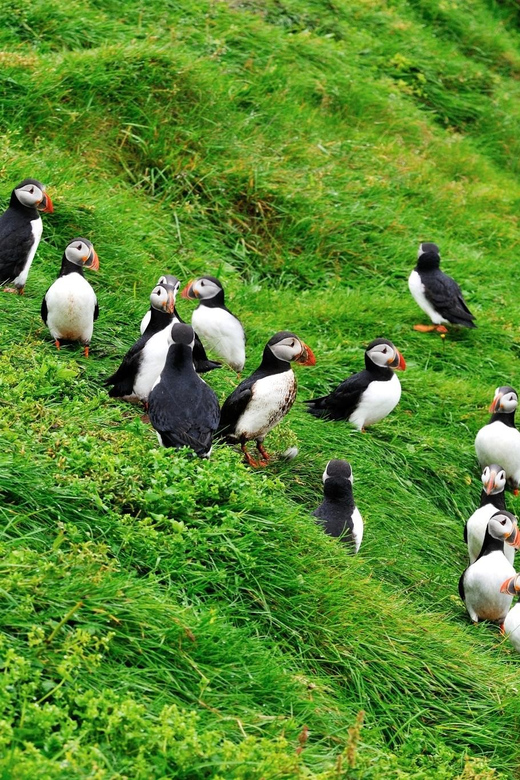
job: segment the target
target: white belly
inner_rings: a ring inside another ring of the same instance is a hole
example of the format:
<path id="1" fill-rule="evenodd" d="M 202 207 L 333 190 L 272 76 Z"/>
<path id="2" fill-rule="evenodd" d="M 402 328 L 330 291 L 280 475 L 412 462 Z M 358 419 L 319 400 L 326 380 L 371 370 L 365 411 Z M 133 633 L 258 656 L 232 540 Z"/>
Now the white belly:
<path id="1" fill-rule="evenodd" d="M 18 288 L 23 288 L 28 277 L 29 271 L 41 239 L 43 228 L 42 218 L 39 215 L 36 220 L 31 220 L 31 225 L 33 236 L 33 243 L 29 251 L 26 263 L 19 275 L 13 281 L 14 286 Z"/>
<path id="2" fill-rule="evenodd" d="M 237 372 L 242 371 L 245 361 L 245 335 L 241 324 L 238 319 L 225 310 L 217 307 L 213 308 L 200 305 L 194 311 L 191 319 L 192 325 L 204 344 L 212 349 L 216 353 Z"/>
<path id="3" fill-rule="evenodd" d="M 425 296 L 425 289 L 418 272 L 414 270 L 410 275 L 408 281 L 408 286 L 413 297 L 419 306 L 430 318 L 433 324 L 437 324 L 448 323 L 449 321 L 441 316 L 435 309 Z"/>
<path id="4" fill-rule="evenodd" d="M 465 602 L 469 614 L 472 620 L 484 619 L 501 622 L 505 617 L 511 605 L 513 596 L 501 593 L 500 588 L 505 580 L 515 575 L 514 568 L 501 551 L 496 551 L 484 556 L 478 560 L 467 569 L 464 579 Z"/>
<path id="5" fill-rule="evenodd" d="M 47 325 L 54 339 L 78 341 L 85 345 L 89 344 L 92 338 L 96 300 L 96 296 L 90 284 L 79 273 L 72 273 L 65 276 L 59 277 L 48 290 L 45 297 L 48 311 Z"/>
<path id="6" fill-rule="evenodd" d="M 285 372 L 265 377 L 257 381 L 253 388 L 253 394 L 245 411 L 238 420 L 235 431 L 237 438 L 257 439 L 261 441 L 266 435 L 285 415 L 289 410 L 294 402 L 296 395 L 296 381 L 292 369 Z"/>
<path id="7" fill-rule="evenodd" d="M 360 513 L 357 507 L 355 507 L 352 515 L 353 527 L 352 535 L 355 548 L 355 552 L 357 553 L 360 547 L 362 540 L 363 536 L 364 526 L 362 518 Z"/>
<path id="8" fill-rule="evenodd" d="M 469 558 L 471 564 L 475 561 L 480 553 L 490 517 L 498 511 L 491 503 L 477 509 L 468 520 L 467 525 L 467 542 Z M 514 561 L 515 555 L 515 550 L 510 544 L 504 544 L 504 554 L 511 565 Z"/>
<path id="9" fill-rule="evenodd" d="M 515 428 L 511 428 L 500 421 L 496 421 L 481 428 L 477 434 L 475 441 L 475 446 L 477 457 L 482 468 L 494 464 L 498 464 L 505 470 L 507 478 L 517 487 L 520 483 L 520 432 Z"/>
<path id="10" fill-rule="evenodd" d="M 520 603 L 517 603 L 508 613 L 505 619 L 504 624 L 505 632 L 514 648 L 518 652 L 520 652 Z"/>
<path id="11" fill-rule="evenodd" d="M 401 386 L 398 378 L 394 373 L 390 381 L 373 381 L 361 396 L 360 400 L 356 409 L 351 415 L 349 419 L 359 430 L 378 422 L 388 415 L 395 407 L 399 401 L 401 396 Z"/>
<path id="12" fill-rule="evenodd" d="M 148 310 L 143 317 L 140 324 L 140 332 L 142 336 L 145 331 L 146 329 L 147 328 L 151 318 L 151 312 L 152 311 Z"/>
<path id="13" fill-rule="evenodd" d="M 171 327 L 170 325 L 152 336 L 147 342 L 143 349 L 139 369 L 135 380 L 133 390 L 136 397 L 143 401 L 147 401 L 152 388 L 158 379 L 164 367 L 168 351 L 172 343 L 171 334 Z"/>

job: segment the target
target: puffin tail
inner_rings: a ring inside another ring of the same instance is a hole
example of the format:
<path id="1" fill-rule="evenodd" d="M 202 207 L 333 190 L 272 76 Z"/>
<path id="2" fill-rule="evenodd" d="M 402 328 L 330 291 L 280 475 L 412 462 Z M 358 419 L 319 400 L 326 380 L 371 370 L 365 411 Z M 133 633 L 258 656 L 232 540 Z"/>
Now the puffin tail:
<path id="1" fill-rule="evenodd" d="M 319 398 L 307 400 L 303 402 L 307 405 L 307 411 L 311 414 L 316 417 L 329 417 L 329 411 L 326 402 L 327 402 L 328 396 Z"/>

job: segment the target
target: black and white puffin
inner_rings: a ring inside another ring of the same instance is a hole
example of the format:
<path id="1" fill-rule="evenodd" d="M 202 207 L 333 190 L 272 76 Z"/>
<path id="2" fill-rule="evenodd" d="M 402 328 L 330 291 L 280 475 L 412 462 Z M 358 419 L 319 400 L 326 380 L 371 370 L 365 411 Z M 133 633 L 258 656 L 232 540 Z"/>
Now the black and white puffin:
<path id="1" fill-rule="evenodd" d="M 163 446 L 176 448 L 189 447 L 201 458 L 209 458 L 212 447 L 212 437 L 218 426 L 220 409 L 216 394 L 198 375 L 194 368 L 192 351 L 195 341 L 195 335 L 192 327 L 185 324 L 174 324 L 170 331 L 173 342 L 169 348 L 164 367 L 149 396 L 149 419 L 157 433 L 159 441 Z"/>
<path id="2" fill-rule="evenodd" d="M 63 341 L 72 342 L 79 341 L 84 347 L 85 358 L 89 356 L 89 347 L 93 331 L 94 322 L 98 317 L 99 309 L 95 292 L 84 276 L 84 268 L 99 270 L 99 259 L 90 240 L 80 237 L 71 241 L 65 249 L 58 278 L 47 291 L 42 301 L 41 310 L 41 317 L 49 329 L 58 350 Z"/>
<path id="3" fill-rule="evenodd" d="M 112 397 L 118 397 L 133 402 L 141 401 L 146 405 L 152 388 L 163 369 L 171 342 L 171 327 L 175 309 L 175 297 L 180 285 L 178 279 L 170 277 L 171 283 L 156 284 L 150 295 L 150 316 L 146 330 L 126 354 L 118 370 L 104 381 L 104 385 L 112 385 L 108 393 Z"/>
<path id="4" fill-rule="evenodd" d="M 406 366 L 405 360 L 395 346 L 387 339 L 379 338 L 370 343 L 365 352 L 365 369 L 349 377 L 327 396 L 305 401 L 308 406 L 308 411 L 315 416 L 335 420 L 345 419 L 351 422 L 361 431 L 383 419 L 395 408 L 401 397 L 401 386 L 398 378 L 392 369 L 404 370 Z"/>
<path id="5" fill-rule="evenodd" d="M 489 519 L 481 551 L 476 561 L 468 566 L 459 580 L 459 593 L 466 606 L 471 621 L 486 620 L 502 623 L 511 605 L 512 595 L 500 591 L 501 587 L 505 580 L 515 575 L 515 570 L 503 553 L 504 542 L 518 549 L 520 545 L 520 533 L 515 516 L 505 511 L 498 511 Z"/>
<path id="6" fill-rule="evenodd" d="M 196 369 L 198 373 L 206 373 L 222 366 L 219 362 L 208 359 L 205 349 L 197 333 L 195 333 L 195 343 L 193 351 L 194 363 Z M 176 300 L 177 290 L 180 285 L 176 276 L 168 275 L 163 275 L 158 280 L 157 285 L 163 284 L 176 286 L 175 298 Z M 172 325 L 176 323 L 185 324 L 185 321 L 180 317 L 175 302 L 174 311 L 171 321 Z M 143 316 L 140 327 L 141 334 L 143 334 L 148 324 L 150 316 L 150 311 Z"/>
<path id="7" fill-rule="evenodd" d="M 193 327 L 208 346 L 212 349 L 236 372 L 242 371 L 245 361 L 245 344 L 246 340 L 244 330 L 239 319 L 229 311 L 225 304 L 225 297 L 222 285 L 217 278 L 210 276 L 203 276 L 189 283 L 181 293 L 182 297 L 199 300 L 199 306 L 192 312 L 191 322 Z"/>
<path id="8" fill-rule="evenodd" d="M 427 332 L 435 330 L 441 333 L 447 333 L 447 330 L 442 323 L 450 323 L 470 328 L 476 327 L 474 322 L 475 318 L 468 309 L 459 286 L 452 278 L 440 270 L 440 255 L 438 246 L 434 243 L 426 242 L 419 245 L 417 265 L 410 275 L 408 281 L 410 292 L 419 306 L 430 318 L 433 324 L 429 325 L 418 324 L 413 327 L 416 331 Z"/>
<path id="9" fill-rule="evenodd" d="M 508 483 L 516 494 L 520 484 L 520 433 L 515 426 L 515 413 L 518 403 L 518 397 L 516 391 L 510 386 L 503 386 L 496 389 L 493 401 L 490 407 L 491 417 L 488 423 L 478 431 L 475 441 L 475 449 L 481 468 L 492 463 L 500 464 L 505 471 Z"/>
<path id="10" fill-rule="evenodd" d="M 520 653 L 520 602 L 517 602 L 509 611 L 506 616 L 503 625 L 504 632 L 510 641 L 514 649 Z M 507 593 L 514 597 L 520 595 L 520 574 L 517 574 L 509 578 L 503 583 L 500 589 L 502 593 Z"/>
<path id="11" fill-rule="evenodd" d="M 42 183 L 37 180 L 28 178 L 15 187 L 11 194 L 9 207 L 0 217 L 0 284 L 12 283 L 15 287 L 4 287 L 4 292 L 15 292 L 23 294 L 29 271 L 42 235 L 43 226 L 39 211 L 53 213 L 53 204 Z"/>
<path id="12" fill-rule="evenodd" d="M 364 527 L 362 517 L 354 501 L 352 485 L 353 481 L 352 468 L 346 460 L 333 459 L 328 462 L 322 477 L 324 497 L 323 501 L 313 514 L 328 535 L 339 538 L 353 547 L 355 552 L 358 552 L 362 540 Z"/>
<path id="13" fill-rule="evenodd" d="M 224 403 L 222 407 L 218 433 L 229 443 L 239 443 L 247 463 L 252 466 L 266 465 L 270 457 L 262 445 L 267 433 L 279 423 L 291 408 L 296 397 L 297 384 L 290 363 L 294 361 L 307 366 L 315 365 L 316 359 L 311 349 L 292 332 L 282 331 L 274 335 L 265 347 L 261 364 L 249 377 L 242 381 Z M 255 461 L 246 450 L 246 443 L 250 440 L 256 440 L 256 445 L 261 457 L 261 461 Z"/>
<path id="14" fill-rule="evenodd" d="M 505 496 L 506 474 L 503 468 L 495 463 L 484 468 L 481 478 L 483 487 L 481 492 L 480 505 L 467 521 L 464 527 L 464 540 L 467 544 L 470 563 L 474 562 L 479 556 L 484 539 L 489 519 L 498 511 L 506 511 Z M 510 545 L 504 544 L 504 553 L 507 559 L 513 564 L 516 551 Z"/>

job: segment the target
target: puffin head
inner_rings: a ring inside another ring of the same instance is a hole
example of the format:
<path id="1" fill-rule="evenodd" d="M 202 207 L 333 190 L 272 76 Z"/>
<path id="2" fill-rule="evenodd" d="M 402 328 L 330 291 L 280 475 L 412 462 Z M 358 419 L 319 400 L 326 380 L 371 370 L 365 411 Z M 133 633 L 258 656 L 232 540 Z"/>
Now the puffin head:
<path id="1" fill-rule="evenodd" d="M 193 348 L 195 340 L 195 333 L 192 327 L 186 324 L 181 323 L 177 323 L 172 326 L 171 333 L 171 337 L 174 344 L 183 344 Z"/>
<path id="2" fill-rule="evenodd" d="M 170 275 L 166 275 L 161 277 L 151 293 L 150 298 L 151 307 L 160 311 L 164 311 L 171 315 L 175 312 L 176 297 L 180 286 L 179 280 L 175 277 Z"/>
<path id="3" fill-rule="evenodd" d="M 221 293 L 223 294 L 223 286 L 217 278 L 210 276 L 205 276 L 189 282 L 182 291 L 181 294 L 183 298 L 205 300 L 210 299 Z"/>
<path id="4" fill-rule="evenodd" d="M 311 366 L 315 365 L 316 359 L 311 349 L 293 333 L 288 331 L 281 331 L 274 335 L 269 341 L 266 346 L 279 360 L 290 362 L 295 361 L 302 365 Z"/>
<path id="5" fill-rule="evenodd" d="M 427 270 L 439 268 L 440 264 L 440 255 L 439 248 L 435 243 L 429 242 L 423 242 L 419 245 L 417 262 L 420 269 Z"/>
<path id="6" fill-rule="evenodd" d="M 509 595 L 516 596 L 520 591 L 520 574 L 515 574 L 514 576 L 509 578 L 503 582 L 500 588 L 500 593 L 508 593 Z"/>
<path id="7" fill-rule="evenodd" d="M 482 472 L 481 479 L 484 489 L 487 495 L 493 495 L 501 493 L 505 490 L 506 482 L 506 472 L 500 465 L 492 464 L 485 467 Z"/>
<path id="8" fill-rule="evenodd" d="M 347 480 L 353 483 L 353 478 L 352 469 L 350 465 L 347 461 L 339 459 L 331 459 L 327 464 L 324 472 L 323 473 L 322 480 L 324 484 L 329 480 Z"/>
<path id="9" fill-rule="evenodd" d="M 405 370 L 406 366 L 404 358 L 391 341 L 383 338 L 373 340 L 369 345 L 365 352 L 365 362 L 367 369 L 372 365 L 379 367 L 385 367 L 400 370 Z"/>
<path id="10" fill-rule="evenodd" d="M 487 530 L 493 538 L 498 539 L 512 546 L 517 550 L 520 546 L 520 530 L 518 527 L 516 518 L 512 513 L 502 510 L 495 513 L 488 522 Z"/>
<path id="11" fill-rule="evenodd" d="M 24 180 L 14 188 L 12 193 L 21 205 L 31 208 L 36 208 L 42 212 L 53 213 L 53 205 L 49 195 L 46 194 L 44 185 L 37 180 L 29 178 Z"/>
<path id="12" fill-rule="evenodd" d="M 491 414 L 499 412 L 508 413 L 514 412 L 518 405 L 518 396 L 515 390 L 510 386 L 503 386 L 496 389 L 495 392 L 494 398 L 489 409 Z"/>
<path id="13" fill-rule="evenodd" d="M 65 250 L 64 255 L 68 261 L 76 265 L 95 270 L 99 270 L 99 259 L 91 242 L 87 239 L 80 237 L 70 241 Z"/>

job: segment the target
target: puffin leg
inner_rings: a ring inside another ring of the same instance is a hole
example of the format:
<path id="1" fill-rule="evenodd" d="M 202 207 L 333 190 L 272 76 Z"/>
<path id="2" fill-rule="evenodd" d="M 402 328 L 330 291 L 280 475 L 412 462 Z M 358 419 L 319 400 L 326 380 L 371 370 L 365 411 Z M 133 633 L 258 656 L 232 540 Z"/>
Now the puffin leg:
<path id="1" fill-rule="evenodd" d="M 436 332 L 445 334 L 449 332 L 443 325 L 431 325 L 417 324 L 413 326 L 414 330 L 421 332 L 431 332 L 436 331 Z"/>
<path id="2" fill-rule="evenodd" d="M 270 455 L 267 452 L 263 446 L 263 442 L 257 440 L 256 445 L 257 449 L 261 455 L 262 459 L 259 463 L 261 464 L 259 465 L 267 465 L 270 459 Z"/>
<path id="3" fill-rule="evenodd" d="M 19 293 L 19 291 L 17 288 L 5 287 L 3 289 L 4 292 L 11 293 Z"/>
<path id="4" fill-rule="evenodd" d="M 504 622 L 502 622 L 499 627 L 501 635 L 505 636 L 505 629 Z"/>
<path id="5" fill-rule="evenodd" d="M 60 345 L 61 347 L 59 339 L 56 339 L 55 341 L 55 345 L 58 351 L 59 349 L 60 351 Z"/>
<path id="6" fill-rule="evenodd" d="M 85 345 L 84 348 L 84 355 L 87 359 L 89 356 L 89 345 Z"/>
<path id="7" fill-rule="evenodd" d="M 240 445 L 246 461 L 252 468 L 258 468 L 260 464 L 260 463 L 254 460 L 248 452 L 246 448 L 246 443 L 244 440 Z"/>

